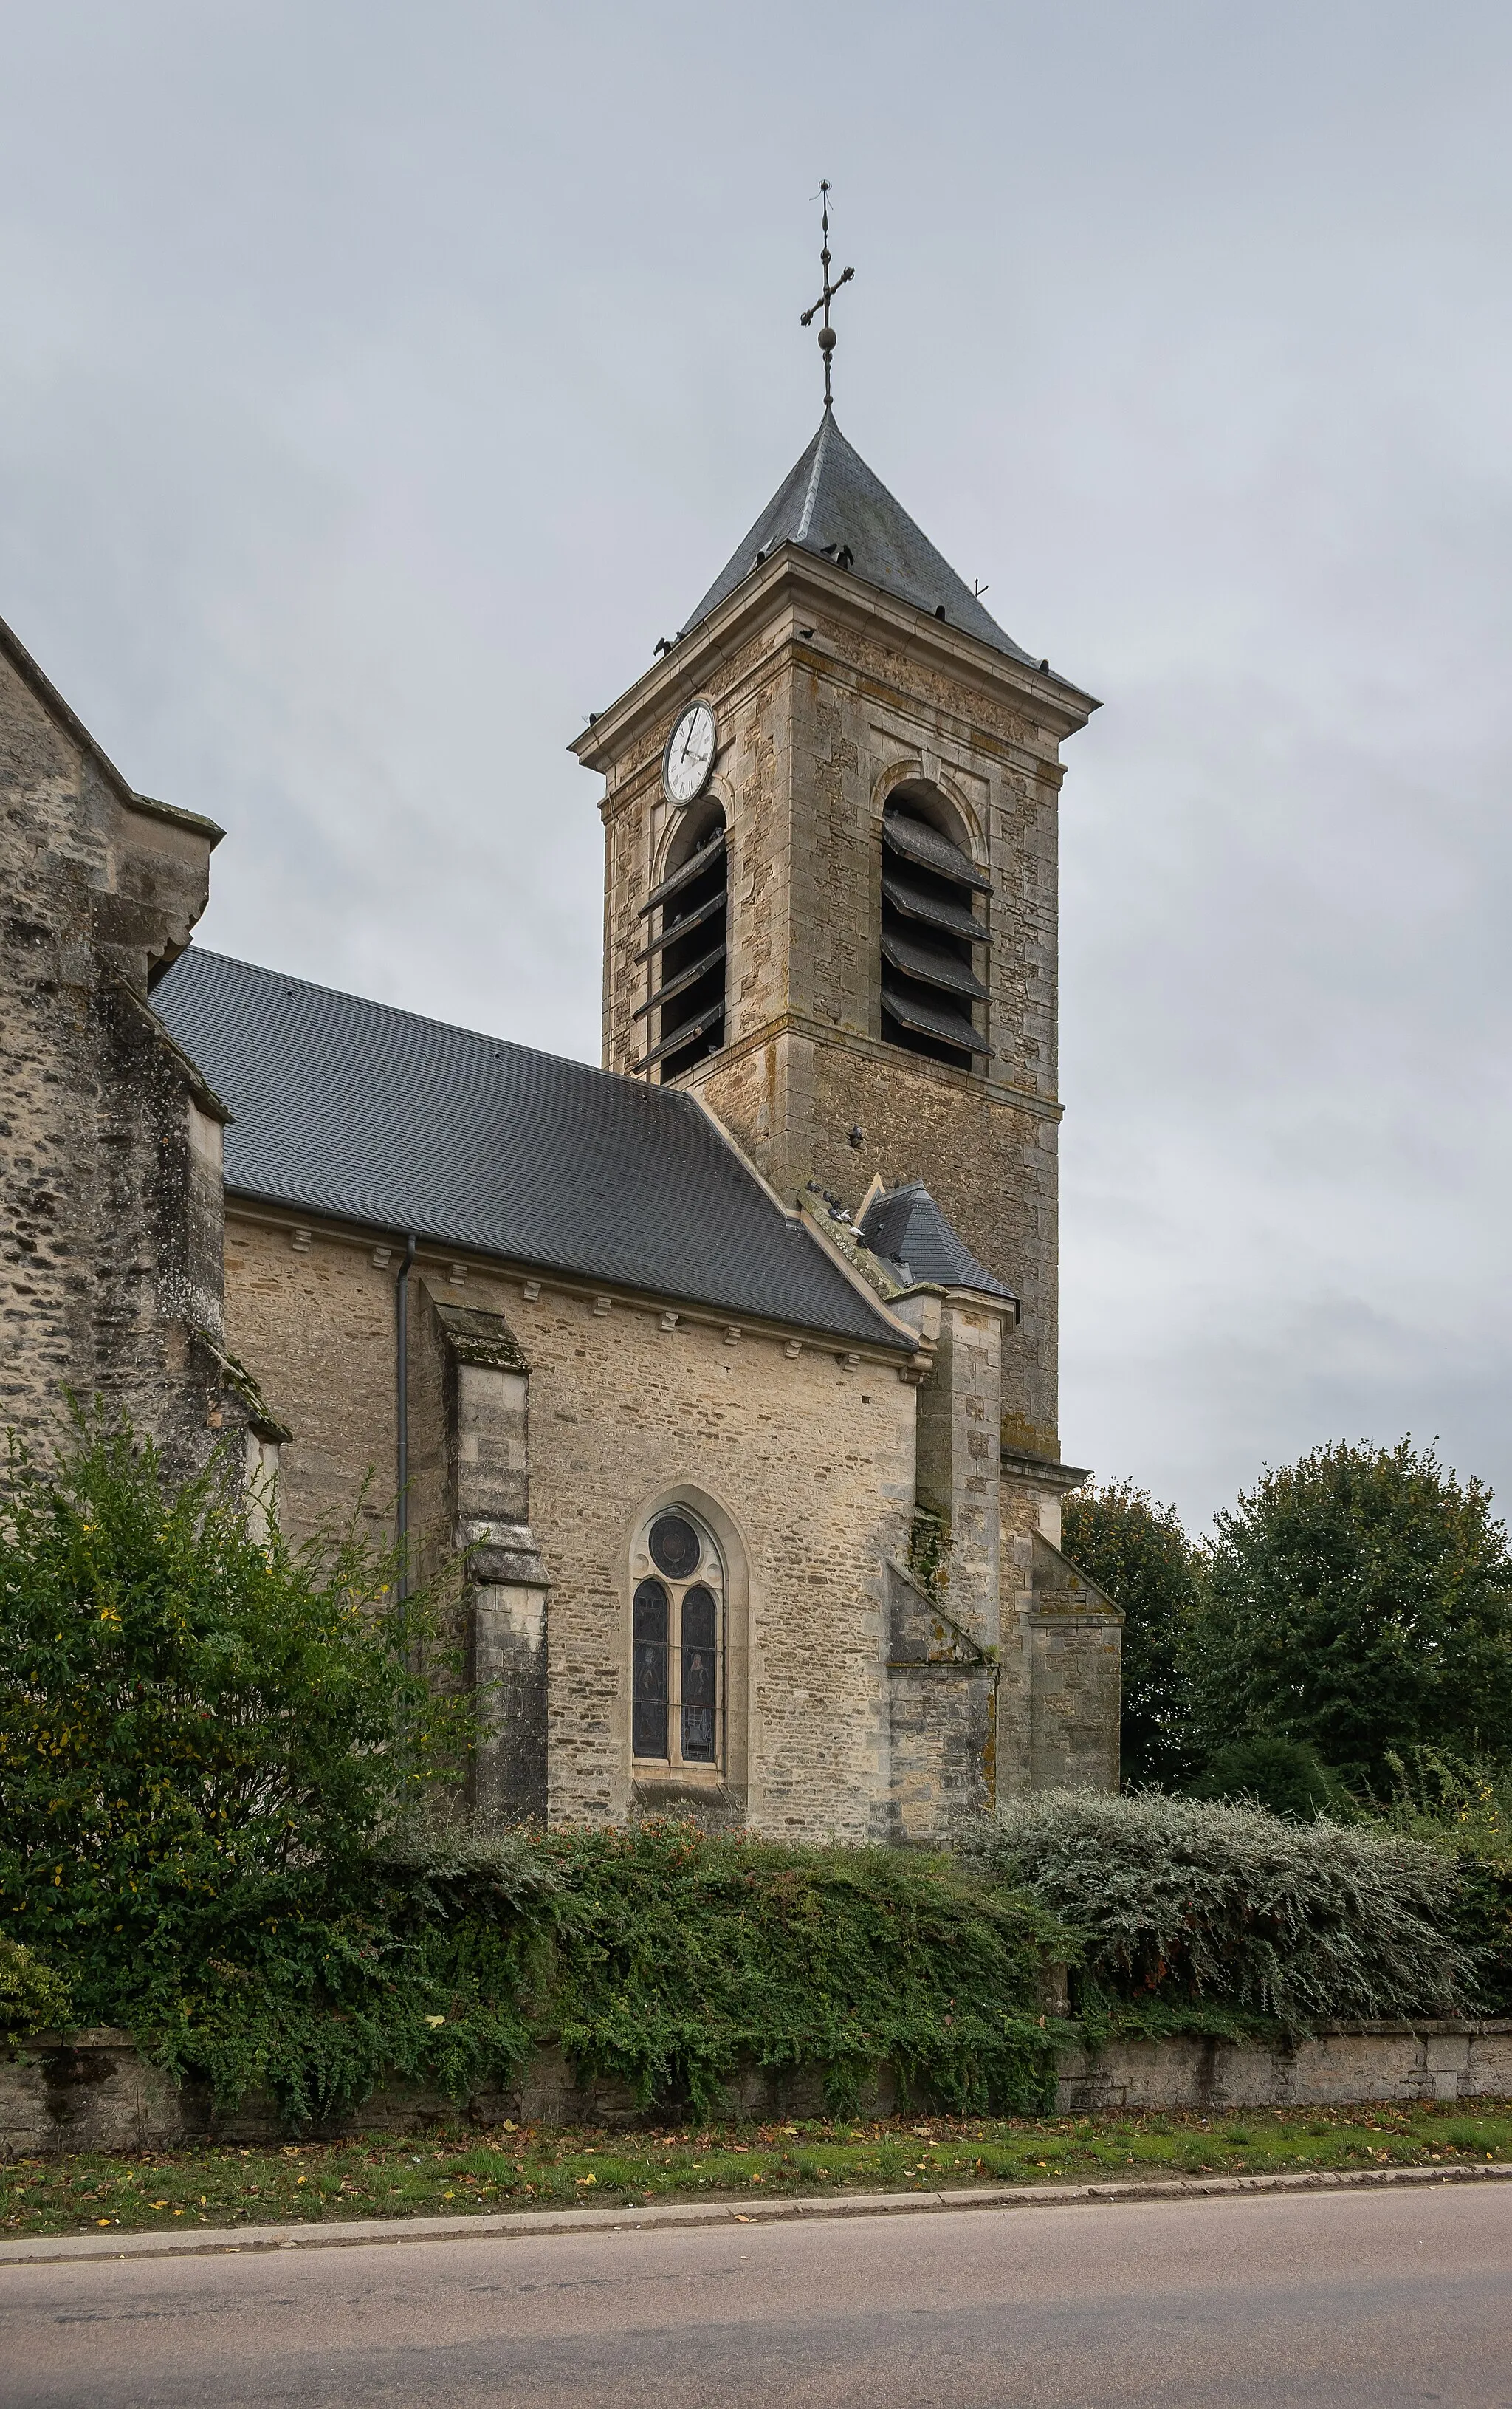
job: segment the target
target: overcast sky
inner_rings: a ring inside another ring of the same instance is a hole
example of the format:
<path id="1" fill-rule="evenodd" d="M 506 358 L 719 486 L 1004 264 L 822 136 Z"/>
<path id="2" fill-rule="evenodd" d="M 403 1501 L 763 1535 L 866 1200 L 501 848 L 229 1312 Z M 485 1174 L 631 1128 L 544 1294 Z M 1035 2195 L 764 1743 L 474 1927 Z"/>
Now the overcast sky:
<path id="1" fill-rule="evenodd" d="M 597 786 L 563 751 L 584 719 L 641 673 L 814 431 L 821 388 L 812 335 L 817 179 L 834 180 L 837 261 L 858 271 L 838 310 L 837 412 L 847 434 L 1014 636 L 1105 701 L 1069 752 L 1063 823 L 1064 1450 L 1147 1484 L 1199 1526 L 1259 1470 L 1333 1435 L 1423 1438 L 1512 1497 L 1512 1119 L 1509 256 L 1512 10 L 1503 6 L 1140 0 L 720 7 L 311 0 L 1 4 L 0 608 L 135 785 L 224 824 L 204 941 L 237 955 L 526 1042 L 597 1060 L 600 915 Z"/>

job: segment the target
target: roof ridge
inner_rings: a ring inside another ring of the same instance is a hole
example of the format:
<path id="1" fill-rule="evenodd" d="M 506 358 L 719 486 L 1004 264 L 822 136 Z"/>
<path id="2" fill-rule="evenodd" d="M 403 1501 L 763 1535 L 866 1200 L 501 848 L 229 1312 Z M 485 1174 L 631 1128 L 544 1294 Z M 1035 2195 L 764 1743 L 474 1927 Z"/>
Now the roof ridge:
<path id="1" fill-rule="evenodd" d="M 802 509 L 793 541 L 801 543 L 806 540 L 826 459 L 829 433 L 835 424 L 831 410 L 827 406 L 814 448 L 814 458 Z"/>

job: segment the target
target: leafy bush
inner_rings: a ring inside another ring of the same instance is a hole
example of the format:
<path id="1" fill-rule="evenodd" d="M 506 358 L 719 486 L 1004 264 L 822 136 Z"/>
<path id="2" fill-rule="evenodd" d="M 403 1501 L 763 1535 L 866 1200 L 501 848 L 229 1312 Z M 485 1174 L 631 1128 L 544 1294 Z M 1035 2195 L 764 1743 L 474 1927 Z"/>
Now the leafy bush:
<path id="1" fill-rule="evenodd" d="M 0 1935 L 0 2046 L 9 2046 L 15 2040 L 46 2028 L 67 2023 L 70 2006 L 66 1985 L 31 1950 L 7 1936 Z"/>
<path id="2" fill-rule="evenodd" d="M 983 1883 L 947 1858 L 886 1849 L 799 1847 L 753 1838 L 701 1836 L 684 1825 L 654 1823 L 630 1831 L 583 1831 L 548 1836 L 539 1846 L 562 1880 L 552 1981 L 539 2011 L 578 2066 L 627 2078 L 642 2102 L 684 2096 L 704 2114 L 743 2058 L 767 2068 L 820 2067 L 833 2112 L 852 2110 L 868 2070 L 888 2058 L 911 2091 L 960 2113 L 1040 2106 L 1054 2101 L 1053 2037 L 1036 2013 L 1039 1965 L 1071 1945 L 1055 1922 L 1023 1897 Z"/>
<path id="3" fill-rule="evenodd" d="M 1199 1777 L 1188 1785 L 1188 1795 L 1201 1799 L 1244 1799 L 1261 1806 L 1273 1814 L 1302 1820 L 1346 1807 L 1342 1787 L 1318 1758 L 1317 1752 L 1303 1742 L 1262 1737 L 1231 1743 L 1214 1753 Z"/>
<path id="4" fill-rule="evenodd" d="M 1394 1830 L 1460 1854 L 1470 1854 L 1512 1868 L 1512 1771 L 1494 1760 L 1461 1756 L 1442 1749 L 1421 1747 L 1390 1753 L 1386 1759 L 1391 1792 L 1385 1805 L 1371 1802 L 1375 1812 Z"/>
<path id="5" fill-rule="evenodd" d="M 808 1849 L 654 1822 L 638 1827 L 471 1839 L 464 1833 L 413 1831 L 377 1853 L 359 1962 L 350 1943 L 325 1967 L 314 2007 L 265 1963 L 256 1982 L 199 1987 L 184 2016 L 180 2062 L 218 2069 L 229 2095 L 251 2078 L 272 2084 L 295 2117 L 360 2099 L 388 2066 L 424 2074 L 457 2096 L 482 2080 L 506 2078 L 538 2044 L 558 2042 L 581 2077 L 620 2076 L 642 2104 L 685 2102 L 696 2114 L 713 2113 L 739 2066 L 819 2069 L 835 2112 L 852 2109 L 872 2067 L 889 2058 L 913 2094 L 964 2112 L 1039 2108 L 1053 2099 L 1053 2032 L 1036 2014 L 1039 1964 L 1070 1945 L 1049 1915 L 938 1860 L 886 1850 Z"/>
<path id="6" fill-rule="evenodd" d="M 1125 1481 L 1073 1492 L 1062 1508 L 1062 1543 L 1066 1553 L 1123 1608 L 1120 1730 L 1120 1759 L 1125 1785 L 1179 1785 L 1201 1760 L 1194 1740 L 1183 1649 L 1184 1634 L 1195 1607 L 1204 1551 L 1188 1537 L 1174 1507 L 1159 1505 L 1146 1492 Z"/>
<path id="7" fill-rule="evenodd" d="M 221 1465 L 168 1496 L 152 1450 L 97 1421 L 79 1424 L 67 1453 L 43 1472 L 14 1444 L 0 1505 L 0 1926 L 36 1948 L 68 1981 L 81 2022 L 124 2024 L 170 2064 L 208 2068 L 223 2091 L 270 2080 L 298 2111 L 367 2082 L 379 2063 L 433 2063 L 435 1972 L 424 1949 L 395 1935 L 374 1839 L 461 1764 L 471 1709 L 418 1668 L 436 1650 L 435 1621 L 423 1602 L 395 1603 L 383 1565 L 349 1540 L 322 1561 L 252 1527 Z"/>
<path id="8" fill-rule="evenodd" d="M 1433 1849 L 1390 1832 L 1283 1821 L 1257 1808 L 1145 1793 L 1128 1796 L 1061 1791 L 1032 1795 L 1010 1806 L 1000 1825 L 976 1835 L 972 1853 L 1001 1879 L 1024 1882 L 1035 1897 L 1085 1934 L 1084 2000 L 1158 2001 L 1167 2006 L 1202 2001 L 1303 2027 L 1317 2020 L 1462 2013 L 1474 1997 L 1472 1960 L 1453 1934 L 1456 1891 L 1453 1868 Z"/>
<path id="9" fill-rule="evenodd" d="M 1390 1450 L 1339 1443 L 1264 1477 L 1217 1521 L 1218 1533 L 1185 1643 L 1198 1721 L 1212 1745 L 1267 1733 L 1308 1744 L 1353 1783 L 1383 1784 L 1389 1753 L 1425 1743 L 1472 1753 L 1502 1747 L 1512 1724 L 1512 1570 L 1505 1530 L 1492 1516 L 1490 1493 L 1476 1479 L 1465 1483 L 1405 1438 Z"/>
<path id="10" fill-rule="evenodd" d="M 1489 2015 L 1512 2015 L 1512 1773 L 1492 1760 L 1461 1758 L 1440 1750 L 1421 1748 L 1392 1754 L 1388 1763 L 1394 1788 L 1390 1802 L 1376 1811 L 1390 1828 L 1433 1846 L 1453 1858 L 1457 1875 L 1455 1930 L 1462 1944 L 1476 1953 L 1480 2005 Z"/>

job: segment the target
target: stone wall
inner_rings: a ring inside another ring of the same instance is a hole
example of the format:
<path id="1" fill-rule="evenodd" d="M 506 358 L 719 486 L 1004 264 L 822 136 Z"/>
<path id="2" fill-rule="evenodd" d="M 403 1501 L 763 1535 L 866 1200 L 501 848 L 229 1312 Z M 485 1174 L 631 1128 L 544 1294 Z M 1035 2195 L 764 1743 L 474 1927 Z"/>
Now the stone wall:
<path id="1" fill-rule="evenodd" d="M 631 1776 L 627 1688 L 631 1541 L 655 1506 L 682 1499 L 713 1529 L 725 1555 L 728 1589 L 730 1728 L 726 1789 L 707 1804 L 776 1833 L 881 1838 L 890 1819 L 885 1559 L 906 1551 L 914 1503 L 915 1393 L 892 1360 L 872 1362 L 785 1332 L 743 1329 L 649 1303 L 461 1265 L 422 1252 L 418 1275 L 437 1296 L 503 1317 L 529 1369 L 528 1514 L 548 1578 L 550 1813 L 557 1819 L 617 1819 L 657 1801 L 655 1779 Z M 295 1436 L 281 1459 L 281 1514 L 296 1537 L 350 1508 L 371 1467 L 374 1495 L 393 1498 L 393 1262 L 377 1265 L 378 1233 L 317 1228 L 297 1247 L 293 1221 L 234 1206 L 227 1250 L 227 1317 L 231 1339 Z M 439 1367 L 410 1388 L 411 1437 L 423 1544 L 448 1548 L 443 1382 Z M 415 1364 L 432 1342 L 417 1334 Z"/>
<path id="2" fill-rule="evenodd" d="M 0 627 L 0 1015 L 6 1030 L 0 1106 L 0 1420 L 45 1440 L 60 1432 L 70 1391 L 84 1404 L 98 1396 L 159 1442 L 171 1473 L 197 1468 L 218 1431 L 230 1430 L 248 1409 L 219 1352 L 222 1308 L 222 1106 L 151 1011 L 150 987 L 182 948 L 206 901 L 214 823 L 135 795 L 9 631 Z"/>
<path id="3" fill-rule="evenodd" d="M 1094 2058 L 1073 2050 L 1059 2062 L 1058 2113 L 1184 2110 L 1213 2115 L 1256 2107 L 1293 2108 L 1512 2099 L 1512 2021 L 1471 2026 L 1428 2023 L 1329 2028 L 1289 2046 L 1193 2039 L 1116 2044 Z M 285 2132 L 269 2099 L 254 2098 L 218 2116 L 203 2086 L 179 2086 L 142 2061 L 125 2034 L 107 2030 L 39 2037 L 0 2060 L 0 2159 L 53 2153 L 166 2149 L 210 2137 L 243 2144 L 281 2140 Z M 456 2101 L 396 2080 L 338 2122 L 318 2128 L 320 2138 L 360 2132 L 419 2133 L 457 2123 L 628 2126 L 653 2120 L 638 2112 L 628 2086 L 612 2079 L 580 2086 L 559 2049 L 537 2051 L 518 2082 Z M 822 2084 L 815 2069 L 771 2071 L 749 2067 L 732 2086 L 731 2111 L 746 2117 L 823 2113 Z M 886 2115 L 898 2104 L 892 2071 L 883 2065 L 862 2102 L 862 2113 Z"/>
<path id="4" fill-rule="evenodd" d="M 1495 2021 L 1477 2026 L 1429 2022 L 1329 2027 L 1287 2045 L 1190 2037 L 1159 2041 L 1120 2041 L 1094 2056 L 1079 2051 L 1061 2059 L 1057 2102 L 1062 2113 L 1117 2110 L 1189 2110 L 1203 2114 L 1257 2107 L 1339 2106 L 1359 2103 L 1512 2098 L 1512 2021 Z"/>
<path id="5" fill-rule="evenodd" d="M 999 1672 L 996 1658 L 899 1564 L 889 1565 L 888 1696 L 891 1756 L 890 1839 L 924 1844 L 948 1835 L 958 1821 L 992 1811 L 996 1787 L 996 1698 Z"/>
<path id="6" fill-rule="evenodd" d="M 998 1719 L 999 1783 L 1001 1795 L 1026 1789 L 1079 1788 L 1116 1791 L 1119 1784 L 1119 1717 L 1122 1611 L 1039 1531 L 1005 1530 L 1003 1638 Z M 1005 1493 L 1023 1488 L 1005 1481 Z M 1012 1609 L 1006 1591 L 1014 1583 Z"/>
<path id="7" fill-rule="evenodd" d="M 402 1251 L 388 1233 L 334 1246 L 293 1219 L 251 1219 L 233 1201 L 228 1204 L 225 1235 L 225 1324 L 228 1345 L 259 1377 L 271 1407 L 295 1434 L 281 1454 L 278 1506 L 284 1527 L 297 1540 L 343 1525 L 357 1510 L 369 1537 L 384 1544 L 393 1538 L 396 1479 L 395 1276 Z"/>

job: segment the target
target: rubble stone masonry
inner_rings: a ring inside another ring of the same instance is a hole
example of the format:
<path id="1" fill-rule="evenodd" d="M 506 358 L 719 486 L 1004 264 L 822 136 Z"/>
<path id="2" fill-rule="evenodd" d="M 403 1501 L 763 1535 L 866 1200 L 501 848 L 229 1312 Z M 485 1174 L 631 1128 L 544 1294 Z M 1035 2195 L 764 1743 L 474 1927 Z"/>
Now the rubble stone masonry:
<path id="1" fill-rule="evenodd" d="M 207 898 L 209 853 L 220 833 L 211 822 L 135 795 L 8 630 L 0 626 L 0 1001 L 4 1073 L 0 1092 L 0 1419 L 46 1445 L 64 1427 L 70 1392 L 85 1407 L 97 1397 L 161 1444 L 170 1473 L 195 1468 L 228 1419 L 220 1355 L 222 1106 L 157 1021 L 148 1000 L 152 979 L 182 948 Z"/>

